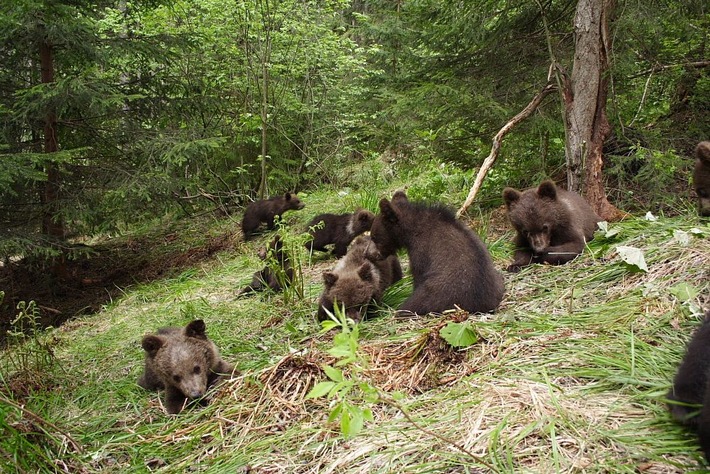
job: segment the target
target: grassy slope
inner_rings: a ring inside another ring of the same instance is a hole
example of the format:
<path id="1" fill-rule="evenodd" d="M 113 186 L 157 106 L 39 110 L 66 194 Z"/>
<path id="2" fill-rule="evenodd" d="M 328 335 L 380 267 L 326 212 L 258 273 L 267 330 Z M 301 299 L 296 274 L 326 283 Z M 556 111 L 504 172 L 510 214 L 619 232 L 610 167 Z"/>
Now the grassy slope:
<path id="1" fill-rule="evenodd" d="M 389 313 L 363 324 L 359 350 L 370 362 L 362 377 L 384 389 L 402 391 L 406 396 L 399 402 L 411 418 L 389 405 L 372 406 L 375 421 L 354 439 L 341 438 L 336 423 L 329 423 L 327 401 L 303 399 L 313 383 L 325 379 L 318 366 L 331 358 L 324 352 L 331 344 L 332 334 L 321 335 L 313 317 L 322 271 L 334 262 L 321 260 L 304 268 L 306 298 L 286 303 L 282 295 L 258 295 L 235 300 L 234 293 L 261 264 L 254 254 L 261 241 L 243 244 L 179 276 L 134 288 L 97 315 L 70 322 L 52 333 L 61 370 L 53 376 L 57 386 L 25 400 L 26 407 L 54 425 L 45 428 L 55 440 L 38 438 L 62 458 L 56 469 L 74 472 L 354 472 L 689 472 L 702 466 L 694 438 L 670 421 L 662 400 L 698 316 L 690 307 L 709 303 L 710 227 L 692 216 L 654 221 L 634 220 L 612 225 L 621 232 L 611 239 L 595 239 L 584 256 L 563 267 L 533 266 L 518 274 L 506 274 L 507 296 L 496 315 L 470 316 L 484 339 L 460 354 L 433 344 L 419 346 L 424 337 L 435 335 L 440 319 L 431 317 L 398 321 Z M 225 356 L 243 371 L 242 376 L 224 384 L 209 407 L 166 417 L 156 394 L 146 392 L 135 384 L 142 367 L 141 335 L 165 325 L 181 325 L 196 317 L 205 319 L 209 334 Z M 374 207 L 372 193 L 354 198 L 324 192 L 305 197 L 308 210 L 288 217 L 292 228 L 299 228 L 316 212 L 352 209 L 358 202 Z M 644 250 L 649 272 L 631 273 L 615 253 L 616 245 L 632 245 Z M 488 243 L 497 265 L 504 268 L 510 255 L 510 233 Z M 684 281 L 693 285 L 700 295 L 685 303 L 672 294 L 672 288 Z M 673 237 L 673 231 L 703 229 L 687 246 Z M 70 434 L 81 450 L 72 449 L 61 432 Z M 454 442 L 484 461 L 484 465 L 455 447 Z"/>

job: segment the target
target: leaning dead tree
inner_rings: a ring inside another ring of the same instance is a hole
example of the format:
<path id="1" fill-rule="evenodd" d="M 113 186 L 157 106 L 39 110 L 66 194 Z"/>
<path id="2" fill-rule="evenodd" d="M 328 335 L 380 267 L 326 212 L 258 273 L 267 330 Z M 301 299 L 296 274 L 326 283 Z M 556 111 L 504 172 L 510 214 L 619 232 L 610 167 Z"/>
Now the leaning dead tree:
<path id="1" fill-rule="evenodd" d="M 552 84 L 548 83 L 533 99 L 525 108 L 504 125 L 494 137 L 491 151 L 484 161 L 478 172 L 474 182 L 464 203 L 457 212 L 457 218 L 461 216 L 468 208 L 473 203 L 486 175 L 490 170 L 497 159 L 499 154 L 503 139 L 515 126 L 529 117 L 537 108 L 546 96 L 556 90 L 556 86 Z"/>

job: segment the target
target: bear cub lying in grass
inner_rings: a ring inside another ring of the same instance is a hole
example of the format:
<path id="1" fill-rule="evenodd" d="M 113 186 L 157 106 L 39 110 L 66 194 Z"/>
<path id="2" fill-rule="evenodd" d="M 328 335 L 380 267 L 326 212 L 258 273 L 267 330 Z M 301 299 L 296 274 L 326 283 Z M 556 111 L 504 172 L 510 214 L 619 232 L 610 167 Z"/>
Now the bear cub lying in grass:
<path id="1" fill-rule="evenodd" d="M 282 238 L 277 235 L 270 243 L 268 247 L 259 251 L 259 255 L 260 259 L 267 262 L 263 269 L 254 273 L 250 284 L 245 287 L 238 292 L 238 296 L 244 295 L 253 292 L 263 291 L 270 289 L 275 292 L 278 292 L 292 284 L 294 277 L 294 269 L 291 263 L 288 252 L 284 251 Z"/>
<path id="2" fill-rule="evenodd" d="M 322 321 L 328 318 L 327 311 L 334 313 L 334 303 L 345 307 L 346 316 L 358 322 L 366 316 L 370 302 L 379 302 L 385 290 L 394 283 L 402 279 L 402 270 L 397 255 L 390 255 L 388 258 L 373 262 L 367 259 L 366 254 L 369 246 L 373 245 L 369 236 L 361 235 L 353 241 L 346 255 L 340 259 L 332 270 L 324 273 L 323 277 L 325 286 L 319 300 L 317 320 Z"/>
<path id="3" fill-rule="evenodd" d="M 507 267 L 508 271 L 516 272 L 533 263 L 563 264 L 573 259 L 583 252 L 586 242 L 592 240 L 599 221 L 603 221 L 580 195 L 556 187 L 553 181 L 545 180 L 538 187 L 522 191 L 511 188 L 505 188 L 503 195 L 509 219 L 517 234 L 514 241 L 516 248 L 513 263 Z"/>
<path id="4" fill-rule="evenodd" d="M 335 244 L 332 253 L 339 258 L 343 256 L 347 253 L 348 247 L 355 237 L 369 230 L 374 219 L 374 214 L 367 210 L 359 210 L 354 213 L 348 213 L 339 215 L 327 213 L 315 216 L 309 223 L 307 227 L 308 231 L 313 237 L 312 241 L 306 243 L 306 248 L 310 251 L 326 251 L 326 245 Z M 322 222 L 322 227 L 317 226 Z"/>
<path id="5" fill-rule="evenodd" d="M 672 388 L 667 395 L 669 409 L 674 419 L 692 429 L 697 431 L 701 447 L 709 463 L 710 461 L 710 386 L 708 385 L 710 368 L 710 309 L 705 314 L 703 324 L 696 330 L 687 347 L 686 353 L 679 367 L 674 379 Z"/>
<path id="6" fill-rule="evenodd" d="M 207 338 L 204 320 L 194 320 L 184 328 L 168 327 L 159 329 L 157 333 L 144 336 L 142 346 L 145 351 L 145 369 L 138 381 L 139 385 L 148 390 L 158 390 L 165 389 L 165 407 L 169 414 L 179 414 L 188 402 L 203 398 L 209 388 L 223 378 L 232 374 L 234 370 L 233 366 L 222 360 L 215 344 Z"/>

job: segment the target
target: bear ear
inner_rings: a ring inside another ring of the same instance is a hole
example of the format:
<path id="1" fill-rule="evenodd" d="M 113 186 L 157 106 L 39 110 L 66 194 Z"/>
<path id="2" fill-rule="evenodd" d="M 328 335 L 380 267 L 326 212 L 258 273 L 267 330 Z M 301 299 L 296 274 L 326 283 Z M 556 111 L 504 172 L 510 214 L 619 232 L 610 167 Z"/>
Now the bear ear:
<path id="1" fill-rule="evenodd" d="M 510 208 L 511 205 L 515 203 L 520 199 L 521 193 L 517 190 L 513 188 L 506 187 L 503 192 L 503 198 L 507 208 Z"/>
<path id="2" fill-rule="evenodd" d="M 291 193 L 287 192 L 288 193 L 285 193 L 284 197 L 286 201 L 292 200 L 290 199 L 292 198 Z"/>
<path id="3" fill-rule="evenodd" d="M 165 339 L 157 335 L 146 335 L 142 340 L 142 347 L 147 353 L 151 355 L 155 355 L 159 349 L 165 345 L 166 341 Z"/>
<path id="4" fill-rule="evenodd" d="M 371 222 L 374 218 L 374 214 L 368 210 L 359 210 L 358 213 L 358 217 L 357 217 L 359 221 L 364 223 Z"/>
<path id="5" fill-rule="evenodd" d="M 324 272 L 323 274 L 323 278 L 326 288 L 329 288 L 335 285 L 335 284 L 338 280 L 338 275 L 332 272 Z"/>
<path id="6" fill-rule="evenodd" d="M 398 222 L 397 214 L 391 203 L 386 199 L 382 199 L 379 204 L 380 211 L 384 218 L 389 221 L 394 223 Z"/>
<path id="7" fill-rule="evenodd" d="M 364 281 L 372 281 L 374 277 L 372 270 L 372 266 L 368 263 L 363 263 L 359 268 L 357 273 L 360 278 Z"/>
<path id="8" fill-rule="evenodd" d="M 204 321 L 200 319 L 201 320 L 195 320 L 191 322 L 186 326 L 185 331 L 185 335 L 188 337 L 202 338 L 206 338 L 206 327 Z"/>
<path id="9" fill-rule="evenodd" d="M 553 200 L 557 198 L 557 190 L 556 186 L 554 182 L 550 180 L 545 180 L 540 184 L 538 188 L 537 193 L 540 198 L 545 198 Z"/>
<path id="10" fill-rule="evenodd" d="M 396 191 L 392 198 L 392 201 L 407 202 L 408 202 L 408 198 L 404 190 L 400 190 Z"/>

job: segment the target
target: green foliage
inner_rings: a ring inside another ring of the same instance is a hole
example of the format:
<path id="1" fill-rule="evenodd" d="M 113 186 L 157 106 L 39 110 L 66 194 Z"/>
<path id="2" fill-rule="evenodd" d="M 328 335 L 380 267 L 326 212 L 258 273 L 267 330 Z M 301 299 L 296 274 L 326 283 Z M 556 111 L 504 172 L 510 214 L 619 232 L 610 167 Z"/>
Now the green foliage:
<path id="1" fill-rule="evenodd" d="M 478 342 L 479 338 L 478 334 L 474 326 L 469 321 L 465 321 L 460 323 L 454 322 L 450 322 L 439 331 L 440 336 L 453 347 L 468 347 Z"/>
<path id="2" fill-rule="evenodd" d="M 335 314 L 328 314 L 332 318 L 322 322 L 322 333 L 339 328 L 340 330 L 333 338 L 333 346 L 326 351 L 338 360 L 334 367 L 327 365 L 322 366 L 323 371 L 330 380 L 317 383 L 307 395 L 306 399 L 320 398 L 325 397 L 332 400 L 332 409 L 328 418 L 329 423 L 339 419 L 340 432 L 347 438 L 357 436 L 363 428 L 366 421 L 373 421 L 372 410 L 367 406 L 377 403 L 380 397 L 378 389 L 362 378 L 362 374 L 367 362 L 359 352 L 359 325 L 347 320 L 344 308 L 341 308 L 335 303 Z M 340 367 L 345 367 L 348 371 L 347 376 Z"/>

